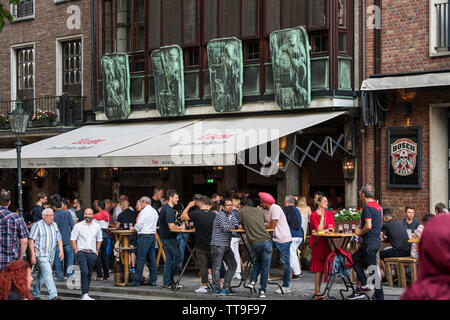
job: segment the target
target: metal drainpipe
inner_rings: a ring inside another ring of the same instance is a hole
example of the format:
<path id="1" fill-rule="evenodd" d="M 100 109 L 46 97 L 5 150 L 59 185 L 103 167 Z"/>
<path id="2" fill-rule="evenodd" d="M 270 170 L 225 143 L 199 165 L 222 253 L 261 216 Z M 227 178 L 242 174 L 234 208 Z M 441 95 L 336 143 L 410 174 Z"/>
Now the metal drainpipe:
<path id="1" fill-rule="evenodd" d="M 376 197 L 382 205 L 381 180 L 381 129 L 378 125 L 374 126 L 375 142 L 375 155 L 374 153 L 375 161 L 375 185 Z M 374 69 L 376 74 L 382 74 L 381 61 L 381 29 L 374 29 Z M 375 0 L 375 5 L 381 8 L 381 0 Z"/>
<path id="2" fill-rule="evenodd" d="M 97 21 L 96 16 L 97 12 L 96 7 L 97 1 L 93 0 L 92 3 L 92 52 L 91 56 L 92 62 L 91 61 L 92 66 L 92 70 L 91 74 L 92 78 L 91 89 L 91 110 L 96 106 L 97 100 L 97 42 L 96 31 Z"/>
<path id="3" fill-rule="evenodd" d="M 366 74 L 366 65 L 365 67 L 366 61 L 366 0 L 362 0 L 362 80 L 365 80 Z M 360 129 L 362 143 L 361 141 L 361 185 L 364 185 L 366 181 L 366 157 L 365 153 L 366 153 L 365 143 L 366 139 L 365 140 L 366 133 L 364 124 L 362 118 L 362 112 L 361 117 L 360 123 L 361 121 Z"/>

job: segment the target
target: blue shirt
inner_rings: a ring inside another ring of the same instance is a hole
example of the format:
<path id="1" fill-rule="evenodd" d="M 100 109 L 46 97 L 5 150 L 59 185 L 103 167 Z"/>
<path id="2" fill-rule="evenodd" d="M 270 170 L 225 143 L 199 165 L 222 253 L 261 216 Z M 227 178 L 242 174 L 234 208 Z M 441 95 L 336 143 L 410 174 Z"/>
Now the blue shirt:
<path id="1" fill-rule="evenodd" d="M 60 210 L 56 210 L 54 213 L 54 221 L 58 226 L 62 239 L 64 245 L 70 244 L 70 240 L 71 232 L 74 226 L 72 215 L 68 211 Z"/>
<path id="2" fill-rule="evenodd" d="M 48 257 L 49 261 L 53 261 L 56 249 L 57 241 L 61 240 L 61 235 L 58 228 L 57 224 L 53 222 L 50 226 L 42 219 L 37 222 L 33 224 L 30 234 L 30 238 L 35 241 L 34 247 L 36 256 L 39 257 Z"/>
<path id="3" fill-rule="evenodd" d="M 375 201 L 371 201 L 364 205 L 361 217 L 361 229 L 365 227 L 366 219 L 371 219 L 372 223 L 372 227 L 369 232 L 362 235 L 363 241 L 363 246 L 367 247 L 367 246 L 379 248 L 381 243 L 380 236 L 382 225 L 382 217 L 383 215 L 381 206 Z"/>
<path id="4" fill-rule="evenodd" d="M 171 223 L 175 223 L 176 218 L 176 214 L 174 209 L 168 204 L 167 203 L 162 206 L 159 216 L 159 233 L 160 239 L 176 239 L 177 235 L 177 233 L 175 232 L 171 232 L 169 227 L 168 224 Z"/>

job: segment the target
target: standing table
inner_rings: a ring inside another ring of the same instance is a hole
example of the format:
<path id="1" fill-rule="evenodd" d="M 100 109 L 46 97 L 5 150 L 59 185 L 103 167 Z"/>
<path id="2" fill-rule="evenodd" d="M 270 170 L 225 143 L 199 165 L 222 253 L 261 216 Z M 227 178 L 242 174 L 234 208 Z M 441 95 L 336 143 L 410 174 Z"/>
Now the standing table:
<path id="1" fill-rule="evenodd" d="M 137 248 L 129 246 L 129 236 L 137 235 L 137 232 L 134 230 L 128 230 L 110 229 L 111 233 L 115 236 L 115 242 L 119 241 L 119 252 L 122 263 L 124 267 L 124 283 L 116 284 L 116 286 L 124 286 L 128 283 L 129 277 L 129 251 Z M 123 246 L 121 244 L 123 239 Z"/>
<path id="2" fill-rule="evenodd" d="M 345 249 L 353 236 L 358 236 L 354 233 L 349 232 L 345 233 L 325 232 L 313 232 L 312 234 L 317 237 L 325 238 L 326 239 L 330 239 L 333 247 L 329 249 L 336 251 L 337 255 L 336 257 L 343 255 L 337 250 L 337 247 L 334 241 L 336 239 L 343 239 L 341 246 L 342 249 Z M 334 274 L 330 275 L 326 286 L 321 296 L 325 296 L 326 293 L 328 299 L 336 300 L 336 297 L 330 296 L 330 292 L 336 278 L 338 274 Z M 341 296 L 344 301 L 346 298 L 343 294 L 343 292 L 349 292 L 350 288 L 352 293 L 355 293 L 355 289 L 353 285 L 349 276 L 343 276 L 342 279 L 346 288 L 339 290 Z M 340 268 L 347 268 L 341 262 L 340 264 Z M 366 295 L 368 299 L 370 298 Z"/>
<path id="3" fill-rule="evenodd" d="M 246 288 L 250 289 L 251 292 L 256 292 L 256 289 L 254 287 L 250 287 L 246 285 L 247 279 L 251 277 L 253 270 L 255 263 L 250 246 L 246 241 L 245 237 L 243 236 L 246 230 L 242 229 L 232 229 L 234 230 L 230 230 L 230 232 L 235 232 L 239 234 L 246 249 L 249 258 L 246 262 L 244 266 L 245 270 L 244 274 L 240 282 L 237 286 L 233 286 L 230 288 L 236 288 L 241 286 L 242 285 Z M 268 280 L 267 284 L 278 286 L 284 295 L 283 291 L 278 283 L 272 282 Z M 275 230 L 273 229 L 266 229 L 268 233 L 269 232 L 273 232 Z"/>
<path id="4" fill-rule="evenodd" d="M 177 291 L 179 287 L 179 284 L 191 259 L 192 258 L 193 258 L 196 264 L 199 265 L 194 253 L 195 251 L 195 247 L 193 248 L 190 247 L 188 241 L 184 238 L 186 237 L 182 237 L 182 238 L 186 245 L 190 253 L 189 257 L 184 265 L 179 277 L 175 284 L 173 288 L 174 291 Z M 195 233 L 195 229 L 185 229 L 183 230 L 170 230 L 173 232 L 180 234 L 191 234 Z M 212 291 L 212 285 L 208 279 L 208 284 Z"/>
<path id="5" fill-rule="evenodd" d="M 420 238 L 410 238 L 408 241 L 408 243 L 412 243 L 410 244 L 414 243 L 416 244 L 420 243 Z"/>

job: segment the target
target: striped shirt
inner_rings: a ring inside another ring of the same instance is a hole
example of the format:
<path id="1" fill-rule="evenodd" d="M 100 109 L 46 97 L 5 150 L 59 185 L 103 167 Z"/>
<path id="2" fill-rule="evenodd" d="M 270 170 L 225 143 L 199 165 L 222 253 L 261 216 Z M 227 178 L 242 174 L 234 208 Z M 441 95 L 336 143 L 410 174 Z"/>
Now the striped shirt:
<path id="1" fill-rule="evenodd" d="M 231 213 L 228 217 L 225 212 L 219 210 L 214 221 L 212 235 L 210 244 L 216 246 L 230 246 L 232 234 L 230 230 L 235 228 L 239 225 L 239 221 L 235 214 Z"/>
<path id="2" fill-rule="evenodd" d="M 36 257 L 48 257 L 50 261 L 53 261 L 56 249 L 57 241 L 61 241 L 62 238 L 57 225 L 54 221 L 51 225 L 48 225 L 43 219 L 33 224 L 30 234 L 30 238 L 34 240 L 35 242 L 34 246 Z"/>
<path id="3" fill-rule="evenodd" d="M 29 234 L 25 223 L 23 219 L 17 213 L 9 211 L 6 207 L 0 207 L 0 270 L 4 269 L 10 261 L 17 260 L 19 259 L 20 251 L 20 244 L 19 239 L 28 238 Z"/>

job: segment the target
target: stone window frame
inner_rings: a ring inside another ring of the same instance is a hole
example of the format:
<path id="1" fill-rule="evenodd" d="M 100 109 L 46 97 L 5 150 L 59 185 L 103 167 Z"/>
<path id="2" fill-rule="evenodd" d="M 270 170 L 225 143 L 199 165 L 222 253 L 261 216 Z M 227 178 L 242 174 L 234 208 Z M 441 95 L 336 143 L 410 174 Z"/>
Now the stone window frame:
<path id="1" fill-rule="evenodd" d="M 446 0 L 429 0 L 429 57 L 439 57 L 446 56 L 450 55 L 450 51 L 440 51 L 442 52 L 436 50 L 438 33 L 437 35 L 438 21 L 437 17 L 438 11 L 436 5 L 442 3 L 447 3 L 450 7 L 450 1 Z M 450 20 L 450 14 L 447 18 L 447 23 L 450 23 L 449 18 Z M 449 28 L 447 32 L 450 32 Z"/>
<path id="2" fill-rule="evenodd" d="M 23 21 L 34 20 L 35 18 L 35 13 L 36 9 L 35 0 L 28 0 L 33 2 L 33 10 L 32 14 L 25 16 L 21 17 L 17 17 L 17 5 L 15 4 L 11 4 L 10 6 L 10 10 L 11 14 L 13 17 L 13 22 L 19 22 Z M 23 0 L 26 1 L 28 1 L 27 0 Z"/>

